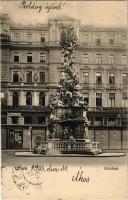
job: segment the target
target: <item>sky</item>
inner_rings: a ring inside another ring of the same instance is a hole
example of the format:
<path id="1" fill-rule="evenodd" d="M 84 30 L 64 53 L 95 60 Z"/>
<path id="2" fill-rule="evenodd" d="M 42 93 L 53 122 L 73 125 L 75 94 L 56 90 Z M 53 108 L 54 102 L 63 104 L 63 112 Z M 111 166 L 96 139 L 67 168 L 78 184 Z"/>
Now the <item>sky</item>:
<path id="1" fill-rule="evenodd" d="M 43 23 L 47 23 L 48 19 L 51 18 L 65 16 L 73 17 L 81 20 L 81 24 L 87 25 L 104 26 L 110 26 L 123 27 L 127 26 L 127 2 L 125 1 L 71 1 L 55 1 L 57 2 L 50 1 L 26 1 L 25 3 L 21 3 L 24 1 L 2 1 L 1 4 L 1 13 L 4 13 L 9 14 L 14 23 L 29 24 Z M 24 5 L 29 7 L 30 2 L 31 2 L 31 6 L 35 7 L 35 9 L 25 8 L 23 8 Z M 54 9 L 50 9 L 49 13 L 47 9 L 49 5 Z M 55 6 L 58 8 L 59 9 L 55 9 Z"/>

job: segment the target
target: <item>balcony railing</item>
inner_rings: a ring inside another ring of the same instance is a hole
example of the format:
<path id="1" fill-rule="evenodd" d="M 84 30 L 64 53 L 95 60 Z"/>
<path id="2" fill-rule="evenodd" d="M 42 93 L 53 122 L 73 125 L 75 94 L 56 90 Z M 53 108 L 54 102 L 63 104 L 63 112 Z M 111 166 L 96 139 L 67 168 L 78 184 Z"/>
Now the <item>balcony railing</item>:
<path id="1" fill-rule="evenodd" d="M 101 43 L 103 42 L 96 44 L 98 43 L 87 43 L 79 42 L 79 46 L 85 48 L 95 48 L 93 47 L 99 48 L 103 47 L 110 48 L 126 48 L 127 46 L 127 44 L 117 43 Z"/>
<path id="2" fill-rule="evenodd" d="M 13 111 L 17 112 L 22 111 L 33 111 L 31 112 L 35 111 L 33 112 L 38 111 L 45 112 L 49 112 L 49 108 L 44 106 L 1 106 L 1 110 L 4 111 Z"/>
<path id="3" fill-rule="evenodd" d="M 17 111 L 22 110 L 26 111 L 29 110 L 33 111 L 34 110 L 49 111 L 49 108 L 44 106 L 13 106 L 1 105 L 1 108 L 4 112 L 4 110 L 9 111 L 13 111 L 11 110 Z M 98 106 L 100 107 L 90 107 L 89 106 L 88 111 L 127 111 L 128 109 L 128 108 L 124 107 L 102 107 Z"/>

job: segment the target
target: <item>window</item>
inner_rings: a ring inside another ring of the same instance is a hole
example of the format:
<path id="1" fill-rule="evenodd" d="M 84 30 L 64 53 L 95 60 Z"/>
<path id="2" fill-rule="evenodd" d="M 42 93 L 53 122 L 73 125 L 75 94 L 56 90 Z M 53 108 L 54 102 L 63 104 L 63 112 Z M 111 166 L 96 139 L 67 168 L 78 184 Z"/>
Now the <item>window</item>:
<path id="1" fill-rule="evenodd" d="M 126 73 L 122 73 L 122 83 L 123 85 L 127 85 L 128 83 L 128 74 Z"/>
<path id="2" fill-rule="evenodd" d="M 28 33 L 27 36 L 28 43 L 29 42 L 33 41 L 32 40 L 32 33 Z"/>
<path id="3" fill-rule="evenodd" d="M 88 54 L 84 53 L 83 54 L 83 63 L 88 64 L 89 60 L 88 58 Z"/>
<path id="4" fill-rule="evenodd" d="M 40 37 L 41 42 L 45 42 L 45 34 L 41 34 Z"/>
<path id="5" fill-rule="evenodd" d="M 13 116 L 11 117 L 12 121 L 12 124 L 18 124 L 18 117 L 17 116 Z"/>
<path id="6" fill-rule="evenodd" d="M 110 36 L 109 41 L 110 44 L 114 44 L 114 36 Z"/>
<path id="7" fill-rule="evenodd" d="M 108 117 L 108 122 L 115 122 L 116 118 L 115 120 L 115 117 Z"/>
<path id="8" fill-rule="evenodd" d="M 44 53 L 40 53 L 40 61 L 41 63 L 45 63 L 46 61 L 46 54 Z"/>
<path id="9" fill-rule="evenodd" d="M 111 107 L 115 107 L 115 93 L 109 93 L 110 106 Z"/>
<path id="10" fill-rule="evenodd" d="M 33 119 L 32 116 L 24 116 L 24 123 L 27 124 L 32 124 L 33 123 Z"/>
<path id="11" fill-rule="evenodd" d="M 114 64 L 114 54 L 109 54 L 108 59 L 109 64 Z"/>
<path id="12" fill-rule="evenodd" d="M 128 92 L 123 92 L 122 95 L 122 99 L 128 99 Z"/>
<path id="13" fill-rule="evenodd" d="M 128 92 L 122 92 L 122 106 L 124 107 L 128 107 Z"/>
<path id="14" fill-rule="evenodd" d="M 26 82 L 28 83 L 32 83 L 32 71 L 27 71 L 26 74 Z"/>
<path id="15" fill-rule="evenodd" d="M 101 117 L 95 117 L 95 125 L 103 125 L 103 118 Z"/>
<path id="16" fill-rule="evenodd" d="M 83 83 L 88 84 L 89 82 L 89 73 L 87 72 L 83 72 Z"/>
<path id="17" fill-rule="evenodd" d="M 99 45 L 101 44 L 101 36 L 100 35 L 96 35 L 96 44 Z"/>
<path id="18" fill-rule="evenodd" d="M 39 105 L 41 106 L 45 106 L 45 93 L 41 92 L 39 94 Z"/>
<path id="19" fill-rule="evenodd" d="M 40 72 L 39 75 L 39 79 L 40 83 L 45 83 L 45 72 Z"/>
<path id="20" fill-rule="evenodd" d="M 96 83 L 97 85 L 101 85 L 102 83 L 102 74 L 100 72 L 96 72 Z"/>
<path id="21" fill-rule="evenodd" d="M 46 122 L 46 118 L 43 116 L 38 116 L 38 124 L 45 124 Z"/>
<path id="22" fill-rule="evenodd" d="M 13 93 L 13 103 L 12 101 L 14 107 L 15 105 L 17 107 L 19 104 L 19 93 L 15 91 Z"/>
<path id="23" fill-rule="evenodd" d="M 124 55 L 122 57 L 122 64 L 127 64 L 127 57 L 128 56 Z"/>
<path id="24" fill-rule="evenodd" d="M 14 41 L 18 42 L 20 39 L 19 33 L 14 33 Z"/>
<path id="25" fill-rule="evenodd" d="M 83 37 L 83 41 L 86 45 L 88 42 L 88 35 L 84 35 Z"/>
<path id="26" fill-rule="evenodd" d="M 18 52 L 14 52 L 14 62 L 19 62 L 19 53 Z"/>
<path id="27" fill-rule="evenodd" d="M 31 106 L 32 104 L 32 96 L 31 92 L 27 92 L 26 95 L 26 104 L 27 106 Z"/>
<path id="28" fill-rule="evenodd" d="M 127 44 L 127 37 L 126 36 L 122 36 L 121 39 L 121 43 L 123 44 Z"/>
<path id="29" fill-rule="evenodd" d="M 1 116 L 1 124 L 7 124 L 7 116 Z"/>
<path id="30" fill-rule="evenodd" d="M 18 83 L 19 81 L 19 72 L 17 71 L 13 71 L 13 83 Z"/>
<path id="31" fill-rule="evenodd" d="M 87 93 L 85 94 L 84 95 L 84 102 L 88 104 L 89 104 L 89 94 Z"/>
<path id="32" fill-rule="evenodd" d="M 27 53 L 27 62 L 32 62 L 32 53 Z"/>
<path id="33" fill-rule="evenodd" d="M 102 93 L 96 93 L 96 107 L 102 107 Z"/>
<path id="34" fill-rule="evenodd" d="M 115 74 L 113 73 L 109 73 L 109 84 L 114 85 L 115 83 Z"/>
<path id="35" fill-rule="evenodd" d="M 101 54 L 96 54 L 96 62 L 97 64 L 101 64 L 102 62 L 102 58 Z"/>

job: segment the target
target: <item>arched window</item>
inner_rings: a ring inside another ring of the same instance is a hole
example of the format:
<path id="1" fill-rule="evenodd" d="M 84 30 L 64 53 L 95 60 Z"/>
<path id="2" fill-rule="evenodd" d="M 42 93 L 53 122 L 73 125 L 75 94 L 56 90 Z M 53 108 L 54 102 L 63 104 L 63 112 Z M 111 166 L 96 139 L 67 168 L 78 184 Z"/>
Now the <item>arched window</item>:
<path id="1" fill-rule="evenodd" d="M 45 93 L 41 92 L 39 94 L 39 105 L 41 106 L 45 106 Z"/>
<path id="2" fill-rule="evenodd" d="M 26 104 L 27 106 L 31 106 L 32 104 L 32 93 L 31 92 L 27 92 L 26 95 Z"/>
<path id="3" fill-rule="evenodd" d="M 14 91 L 13 94 L 13 106 L 18 106 L 19 104 L 19 96 L 18 92 Z"/>

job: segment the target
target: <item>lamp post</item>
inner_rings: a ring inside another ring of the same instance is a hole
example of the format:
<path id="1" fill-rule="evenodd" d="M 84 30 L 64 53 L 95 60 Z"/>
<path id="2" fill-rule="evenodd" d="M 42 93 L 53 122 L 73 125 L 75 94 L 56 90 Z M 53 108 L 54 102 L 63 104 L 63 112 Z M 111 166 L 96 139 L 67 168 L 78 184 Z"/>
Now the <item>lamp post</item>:
<path id="1" fill-rule="evenodd" d="M 28 135 L 30 135 L 30 144 L 29 149 L 31 152 L 32 148 L 32 127 L 30 126 L 28 131 Z"/>

